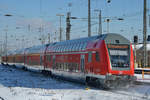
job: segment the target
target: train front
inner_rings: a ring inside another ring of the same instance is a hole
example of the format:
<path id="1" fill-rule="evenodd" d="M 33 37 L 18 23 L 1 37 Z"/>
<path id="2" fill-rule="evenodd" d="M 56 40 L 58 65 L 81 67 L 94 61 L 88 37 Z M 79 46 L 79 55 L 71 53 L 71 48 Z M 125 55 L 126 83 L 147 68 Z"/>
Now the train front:
<path id="1" fill-rule="evenodd" d="M 108 72 L 106 76 L 106 80 L 105 83 L 107 86 L 108 87 L 112 87 L 110 86 L 117 87 L 123 87 L 129 85 L 129 83 L 131 83 L 136 80 L 136 77 L 134 75 L 134 60 L 132 47 L 130 41 L 122 36 L 117 34 L 108 34 L 110 35 L 106 36 L 105 40 L 107 51 L 107 56 L 108 54 L 107 58 L 109 62 L 108 64 L 109 68 L 108 66 Z"/>

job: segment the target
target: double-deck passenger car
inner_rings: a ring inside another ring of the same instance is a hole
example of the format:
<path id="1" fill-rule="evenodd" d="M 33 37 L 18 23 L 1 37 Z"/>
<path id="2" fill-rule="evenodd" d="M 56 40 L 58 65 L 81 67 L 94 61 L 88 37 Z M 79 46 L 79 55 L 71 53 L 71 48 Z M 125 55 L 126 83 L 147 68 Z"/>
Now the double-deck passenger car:
<path id="1" fill-rule="evenodd" d="M 36 46 L 29 48 L 25 49 L 22 58 L 24 58 L 24 65 L 29 66 L 32 68 L 38 68 L 45 72 L 49 71 L 51 75 L 55 75 L 66 78 L 70 80 L 75 80 L 80 82 L 91 83 L 95 83 L 105 87 L 109 87 L 116 86 L 120 85 L 120 82 L 124 83 L 129 82 L 135 80 L 134 73 L 134 65 L 133 52 L 131 44 L 129 40 L 118 34 L 110 33 L 109 34 L 105 34 L 91 37 L 65 41 L 52 43 L 45 45 L 40 46 Z M 9 63 L 9 62 L 8 60 L 7 62 L 5 57 L 3 57 L 3 62 L 5 62 Z M 15 53 L 13 56 L 16 57 Z M 19 62 L 14 62 L 17 63 L 21 63 Z M 39 66 L 41 67 L 36 67 Z"/>

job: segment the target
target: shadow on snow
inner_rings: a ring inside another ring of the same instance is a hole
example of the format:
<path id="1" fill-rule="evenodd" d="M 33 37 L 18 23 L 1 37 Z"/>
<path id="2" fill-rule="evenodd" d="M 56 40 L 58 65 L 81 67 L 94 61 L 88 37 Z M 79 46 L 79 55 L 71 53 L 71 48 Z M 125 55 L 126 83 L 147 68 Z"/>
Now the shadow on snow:
<path id="1" fill-rule="evenodd" d="M 48 77 L 42 75 L 41 73 L 37 73 L 31 72 L 26 71 L 15 68 L 7 67 L 9 66 L 4 66 L 0 65 L 0 85 L 2 85 L 6 87 L 20 87 L 31 88 L 35 88 L 52 89 L 84 89 L 85 86 L 75 83 L 70 82 L 57 79 L 54 78 L 54 79 L 49 76 L 46 76 Z"/>

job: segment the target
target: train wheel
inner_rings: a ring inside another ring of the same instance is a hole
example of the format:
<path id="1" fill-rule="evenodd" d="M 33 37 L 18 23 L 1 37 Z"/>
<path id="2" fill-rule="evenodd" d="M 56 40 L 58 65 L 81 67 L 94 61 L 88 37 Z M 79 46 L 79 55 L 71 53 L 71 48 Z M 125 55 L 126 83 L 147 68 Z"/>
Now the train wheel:
<path id="1" fill-rule="evenodd" d="M 3 62 L 0 64 L 4 66 L 4 63 Z"/>
<path id="2" fill-rule="evenodd" d="M 51 71 L 44 70 L 43 69 L 41 73 L 46 76 L 51 76 L 52 75 Z"/>
<path id="3" fill-rule="evenodd" d="M 15 68 L 16 68 L 16 65 L 15 64 L 11 65 Z"/>
<path id="4" fill-rule="evenodd" d="M 28 69 L 24 66 L 22 68 L 24 71 L 28 71 Z"/>

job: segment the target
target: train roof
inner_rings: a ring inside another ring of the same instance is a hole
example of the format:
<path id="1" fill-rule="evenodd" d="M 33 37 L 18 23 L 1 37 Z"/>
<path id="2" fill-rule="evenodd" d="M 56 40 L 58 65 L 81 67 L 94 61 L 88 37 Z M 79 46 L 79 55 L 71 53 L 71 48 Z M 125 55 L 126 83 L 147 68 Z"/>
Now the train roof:
<path id="1" fill-rule="evenodd" d="M 68 40 L 60 42 L 56 42 L 49 45 L 55 46 L 53 45 L 57 46 L 55 45 L 63 45 L 77 43 L 89 42 L 94 40 L 98 40 L 96 39 L 101 40 L 105 40 L 105 42 L 111 44 L 111 43 L 114 44 L 117 42 L 118 43 L 116 40 L 119 40 L 119 43 L 124 44 L 130 44 L 130 41 L 121 35 L 120 34 L 112 33 L 107 33 L 109 34 L 104 34 L 95 36 L 87 37 L 78 39 Z"/>
<path id="2" fill-rule="evenodd" d="M 110 34 L 105 34 L 105 38 L 104 39 L 106 44 L 126 44 L 130 45 L 130 41 L 126 38 L 119 34 L 113 33 L 108 33 Z"/>
<path id="3" fill-rule="evenodd" d="M 46 45 L 37 45 L 39 46 L 35 46 L 28 48 L 27 47 L 25 53 L 31 54 L 34 53 L 43 53 L 45 49 Z"/>
<path id="4" fill-rule="evenodd" d="M 104 40 L 105 40 L 105 43 L 108 44 L 130 44 L 130 41 L 121 35 L 120 34 L 112 33 L 107 33 L 109 34 L 105 34 L 94 36 L 88 37 L 77 39 L 70 40 L 59 42 L 52 43 L 43 45 L 35 46 L 28 48 L 16 50 L 14 51 L 9 53 L 10 55 L 13 54 L 24 54 L 24 52 L 29 54 L 36 53 L 43 53 L 47 46 L 48 46 L 48 51 L 60 52 L 61 51 L 70 51 L 74 50 L 72 51 L 85 50 L 86 48 L 88 43 L 93 41 Z"/>
<path id="5" fill-rule="evenodd" d="M 88 37 L 77 39 L 70 40 L 59 42 L 57 42 L 49 44 L 48 51 L 60 52 L 63 51 L 73 51 L 71 50 L 76 51 L 81 50 L 85 50 L 86 47 L 89 42 L 100 40 L 105 40 L 105 43 L 108 44 L 130 44 L 130 41 L 121 35 L 114 33 L 108 33 L 110 34 L 105 34 L 94 36 Z"/>

